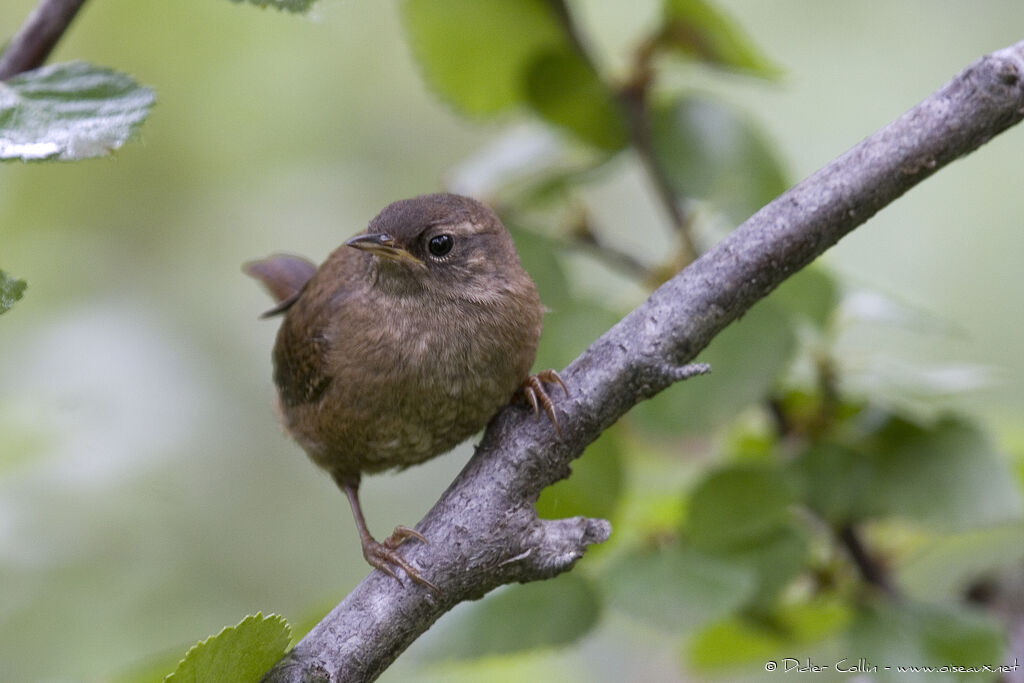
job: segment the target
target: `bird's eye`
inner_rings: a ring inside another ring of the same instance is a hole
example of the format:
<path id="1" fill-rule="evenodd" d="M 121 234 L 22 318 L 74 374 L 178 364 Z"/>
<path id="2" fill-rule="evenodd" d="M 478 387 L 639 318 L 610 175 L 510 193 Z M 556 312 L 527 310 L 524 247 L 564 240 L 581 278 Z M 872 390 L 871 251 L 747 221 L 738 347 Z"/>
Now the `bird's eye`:
<path id="1" fill-rule="evenodd" d="M 430 254 L 436 257 L 442 257 L 450 252 L 454 244 L 454 238 L 449 234 L 439 234 L 429 240 L 428 247 Z"/>

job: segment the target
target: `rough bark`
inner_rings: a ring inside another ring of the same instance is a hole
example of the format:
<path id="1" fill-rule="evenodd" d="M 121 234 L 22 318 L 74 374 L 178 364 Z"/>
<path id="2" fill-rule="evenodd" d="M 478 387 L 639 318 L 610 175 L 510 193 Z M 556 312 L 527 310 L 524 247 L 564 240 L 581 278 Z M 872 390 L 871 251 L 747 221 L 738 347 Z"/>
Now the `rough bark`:
<path id="1" fill-rule="evenodd" d="M 474 456 L 417 528 L 431 540 L 430 545 L 410 544 L 402 552 L 444 591 L 441 598 L 416 585 L 400 586 L 395 580 L 376 571 L 361 583 L 266 676 L 265 681 L 365 681 L 374 679 L 417 637 L 454 604 L 479 597 L 501 584 L 545 579 L 571 568 L 589 545 L 607 539 L 611 530 L 607 521 L 580 518 L 552 521 L 538 519 L 533 506 L 543 488 L 568 475 L 570 463 L 604 430 L 636 404 L 702 368 L 686 365 L 713 337 L 781 283 L 875 213 L 946 164 L 969 153 L 1024 117 L 1024 45 L 1024 41 L 980 59 L 908 112 L 763 208 L 735 231 L 666 284 L 599 339 L 561 374 L 573 393 L 557 401 L 564 436 L 560 440 L 547 422 L 516 406 L 505 409 L 491 422 Z"/>

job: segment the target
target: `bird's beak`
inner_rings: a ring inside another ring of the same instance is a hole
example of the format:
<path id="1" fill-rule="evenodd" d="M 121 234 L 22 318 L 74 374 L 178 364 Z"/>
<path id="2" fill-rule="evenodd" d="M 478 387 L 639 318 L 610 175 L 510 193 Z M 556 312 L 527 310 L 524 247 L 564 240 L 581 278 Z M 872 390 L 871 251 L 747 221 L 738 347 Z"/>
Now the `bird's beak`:
<path id="1" fill-rule="evenodd" d="M 365 233 L 356 236 L 346 241 L 345 245 L 382 257 L 402 262 L 423 266 L 423 262 L 404 248 L 397 246 L 395 239 L 386 233 Z"/>

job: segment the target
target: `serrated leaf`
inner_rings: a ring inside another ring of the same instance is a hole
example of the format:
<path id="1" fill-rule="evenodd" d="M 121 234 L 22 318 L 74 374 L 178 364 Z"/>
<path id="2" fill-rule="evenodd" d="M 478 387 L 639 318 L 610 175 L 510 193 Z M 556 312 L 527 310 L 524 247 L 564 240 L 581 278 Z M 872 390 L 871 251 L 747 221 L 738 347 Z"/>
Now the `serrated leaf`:
<path id="1" fill-rule="evenodd" d="M 767 300 L 755 305 L 742 319 L 725 329 L 696 360 L 711 363 L 712 371 L 709 375 L 671 387 L 649 401 L 639 404 L 631 413 L 643 426 L 655 431 L 667 433 L 708 432 L 723 422 L 734 417 L 747 406 L 762 400 L 772 392 L 779 377 L 787 367 L 796 349 L 797 342 L 795 333 L 787 314 Z"/>
<path id="2" fill-rule="evenodd" d="M 574 134 L 579 140 L 605 151 L 614 152 L 623 148 L 629 141 L 623 114 L 609 91 L 589 64 L 572 47 L 566 46 L 560 49 L 547 51 L 539 55 L 530 65 L 526 73 L 526 88 L 528 104 L 546 120 Z"/>
<path id="3" fill-rule="evenodd" d="M 0 84 L 0 160 L 36 160 L 53 159 L 65 161 L 104 156 L 125 144 L 136 132 L 149 113 L 155 100 L 154 92 L 125 75 L 80 61 L 47 66 L 20 74 Z"/>
<path id="4" fill-rule="evenodd" d="M 670 547 L 635 551 L 611 567 L 601 581 L 606 586 L 609 603 L 618 610 L 650 622 L 659 627 L 674 633 L 685 632 L 731 614 L 754 595 L 757 581 L 753 571 L 683 545 L 675 545 Z"/>
<path id="5" fill-rule="evenodd" d="M 269 7 L 294 13 L 305 13 L 309 10 L 316 0 L 231 0 L 236 3 L 247 2 L 262 8 Z"/>
<path id="6" fill-rule="evenodd" d="M 737 225 L 788 188 L 786 175 L 772 147 L 761 132 L 738 110 L 705 97 L 687 95 L 654 107 L 652 133 L 656 155 L 674 191 L 681 196 L 707 200 Z"/>
<path id="7" fill-rule="evenodd" d="M 663 23 L 659 36 L 659 44 L 688 57 L 716 66 L 740 71 L 767 78 L 777 77 L 781 70 L 756 48 L 751 40 L 731 18 L 704 0 L 664 0 Z"/>
<path id="8" fill-rule="evenodd" d="M 855 654 L 852 661 L 863 657 L 869 665 L 878 665 L 878 671 L 871 672 L 880 681 L 904 681 L 915 674 L 927 673 L 929 681 L 996 680 L 994 675 L 988 679 L 975 673 L 956 673 L 948 667 L 998 666 L 1003 663 L 1004 635 L 1001 629 L 992 619 L 964 608 L 908 603 L 897 604 L 887 603 L 864 609 L 851 626 L 848 637 L 850 652 Z M 905 667 L 922 667 L 915 670 Z"/>
<path id="9" fill-rule="evenodd" d="M 175 671 L 163 679 L 169 683 L 257 683 L 262 677 L 286 652 L 291 638 L 290 626 L 282 616 L 272 614 L 264 617 L 261 612 L 247 617 L 235 626 L 226 627 L 218 634 L 198 643 L 190 649 Z"/>
<path id="10" fill-rule="evenodd" d="M 21 299 L 27 286 L 25 281 L 11 276 L 2 270 L 0 270 L 0 314 L 9 310 L 17 301 Z"/>
<path id="11" fill-rule="evenodd" d="M 536 56 L 545 50 L 565 45 L 566 38 L 550 5 L 544 0 L 405 0 L 402 7 L 409 42 L 427 80 L 442 98 L 452 103 L 462 112 L 477 115 L 493 114 L 525 100 L 525 71 Z"/>
<path id="12" fill-rule="evenodd" d="M 555 519 L 582 516 L 613 519 L 623 488 L 622 444 L 614 427 L 605 432 L 587 448 L 583 456 L 572 463 L 572 476 L 549 487 L 542 492 L 537 504 L 537 512 L 542 518 Z"/>
<path id="13" fill-rule="evenodd" d="M 452 614 L 447 637 L 426 655 L 430 660 L 467 659 L 539 648 L 561 646 L 578 640 L 597 623 L 601 610 L 599 597 L 590 581 L 578 573 L 567 573 L 550 580 L 510 586 L 480 602 L 464 606 Z"/>

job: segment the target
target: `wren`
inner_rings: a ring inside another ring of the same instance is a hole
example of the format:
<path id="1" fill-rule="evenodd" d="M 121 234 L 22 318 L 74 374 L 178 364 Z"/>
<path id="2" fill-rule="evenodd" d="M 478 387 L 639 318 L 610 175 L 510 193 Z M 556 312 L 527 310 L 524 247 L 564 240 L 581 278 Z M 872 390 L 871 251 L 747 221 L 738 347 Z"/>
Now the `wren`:
<path id="1" fill-rule="evenodd" d="M 559 432 L 555 409 L 543 383 L 558 383 L 568 396 L 568 389 L 553 369 L 530 375 L 541 333 L 543 308 L 534 282 L 522 266 L 511 235 L 493 211 L 473 199 L 453 194 L 431 194 L 392 203 L 370 222 L 368 228 L 336 249 L 319 268 L 298 256 L 277 255 L 244 265 L 245 272 L 263 282 L 278 304 L 265 315 L 284 314 L 273 352 L 274 378 L 284 427 L 315 463 L 329 473 L 348 498 L 367 562 L 399 580 L 394 568 L 399 567 L 413 580 L 436 591 L 436 587 L 396 551 L 406 540 L 428 541 L 414 529 L 399 525 L 384 542 L 375 541 L 367 527 L 357 494 L 361 475 L 417 464 L 446 452 L 483 428 L 497 411 L 518 394 L 528 400 L 536 414 L 541 405 Z"/>

